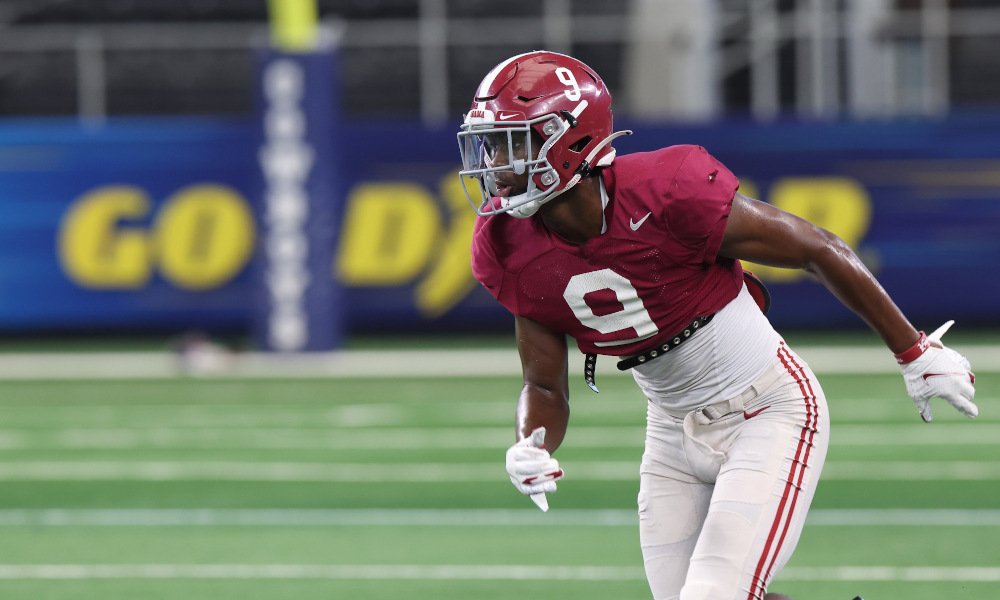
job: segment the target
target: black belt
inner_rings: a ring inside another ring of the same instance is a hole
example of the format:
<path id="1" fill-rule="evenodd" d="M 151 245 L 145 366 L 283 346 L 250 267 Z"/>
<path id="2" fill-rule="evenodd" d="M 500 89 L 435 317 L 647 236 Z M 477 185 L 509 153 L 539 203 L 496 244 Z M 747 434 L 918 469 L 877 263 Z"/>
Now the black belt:
<path id="1" fill-rule="evenodd" d="M 645 363 L 658 357 L 675 348 L 691 337 L 697 330 L 711 321 L 715 313 L 709 315 L 696 318 L 680 332 L 665 342 L 644 351 L 637 355 L 621 360 L 616 364 L 619 370 L 624 371 Z M 597 354 L 587 352 L 585 360 L 585 379 L 587 384 L 593 391 L 598 392 L 595 381 Z"/>

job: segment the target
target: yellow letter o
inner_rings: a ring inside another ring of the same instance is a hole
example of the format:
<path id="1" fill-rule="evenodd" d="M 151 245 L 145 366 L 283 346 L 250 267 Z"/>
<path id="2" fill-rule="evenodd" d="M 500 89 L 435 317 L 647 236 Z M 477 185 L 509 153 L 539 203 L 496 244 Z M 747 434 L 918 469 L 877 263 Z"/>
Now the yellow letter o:
<path id="1" fill-rule="evenodd" d="M 203 290 L 218 287 L 228 282 L 244 268 L 252 254 L 256 232 L 253 215 L 245 199 L 233 189 L 219 184 L 198 184 L 181 189 L 165 201 L 156 221 L 156 236 L 160 267 L 163 277 L 178 287 L 191 290 Z"/>

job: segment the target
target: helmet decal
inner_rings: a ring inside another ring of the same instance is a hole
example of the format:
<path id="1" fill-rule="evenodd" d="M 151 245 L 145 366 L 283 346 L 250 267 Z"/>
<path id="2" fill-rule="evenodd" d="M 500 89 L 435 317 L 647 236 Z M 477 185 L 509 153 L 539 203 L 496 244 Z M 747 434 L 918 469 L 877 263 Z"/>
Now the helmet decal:
<path id="1" fill-rule="evenodd" d="M 565 90 L 564 94 L 566 98 L 572 101 L 579 101 L 581 98 L 581 90 L 572 72 L 568 68 L 562 67 L 557 67 L 555 72 L 559 80 L 572 89 Z"/>

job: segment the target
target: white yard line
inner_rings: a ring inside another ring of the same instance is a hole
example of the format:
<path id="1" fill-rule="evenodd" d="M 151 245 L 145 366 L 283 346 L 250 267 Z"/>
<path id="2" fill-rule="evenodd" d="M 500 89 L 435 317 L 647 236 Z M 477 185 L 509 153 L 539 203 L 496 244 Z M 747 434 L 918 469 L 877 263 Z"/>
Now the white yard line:
<path id="1" fill-rule="evenodd" d="M 367 463 L 237 462 L 204 461 L 192 462 L 123 462 L 32 462 L 0 462 L 0 481 L 243 481 L 360 483 L 479 482 L 498 481 L 503 471 L 503 463 Z M 618 463 L 604 463 L 596 470 L 603 480 L 638 478 L 638 462 L 624 467 Z"/>
<path id="2" fill-rule="evenodd" d="M 510 426 L 494 427 L 400 428 L 284 427 L 219 427 L 189 426 L 143 427 L 139 424 L 133 427 L 94 428 L 0 428 L 0 450 L 55 449 L 134 449 L 138 448 L 233 449 L 400 450 L 502 449 L 508 446 L 512 435 Z M 907 445 L 992 446 L 1000 444 L 1000 423 L 964 423 L 849 425 L 836 425 L 833 429 L 833 446 L 898 446 Z M 567 445 L 576 448 L 643 448 L 645 428 L 632 426 L 573 426 Z"/>
<path id="3" fill-rule="evenodd" d="M 278 355 L 252 352 L 239 354 L 218 363 L 204 375 L 249 378 L 296 378 L 494 376 L 519 376 L 521 372 L 517 352 L 513 345 L 507 349 L 404 350 L 358 350 L 289 355 Z M 176 355 L 166 352 L 116 352 L 54 353 L 0 353 L 0 380 L 115 379 L 169 378 L 184 375 Z M 799 346 L 795 349 L 817 373 L 896 373 L 898 368 L 889 351 L 876 346 L 847 346 L 843 347 Z M 977 371 L 1000 371 L 1000 345 L 972 345 L 957 348 L 967 355 Z M 598 378 L 626 376 L 615 368 L 613 358 L 599 361 Z M 578 363 L 582 371 L 582 355 Z"/>
<path id="4" fill-rule="evenodd" d="M 1000 463 L 990 462 L 956 461 L 926 462 L 913 461 L 826 461 L 821 477 L 825 480 L 872 481 L 975 481 L 1000 480 Z"/>
<path id="5" fill-rule="evenodd" d="M 777 581 L 889 581 L 912 582 L 1000 582 L 1000 567 L 944 567 L 930 566 L 908 567 L 868 566 L 846 566 L 842 567 L 786 567 L 778 576 Z"/>
<path id="6" fill-rule="evenodd" d="M 63 461 L 8 461 L 0 463 L 0 481 L 254 481 L 289 482 L 387 483 L 496 482 L 503 478 L 503 464 L 495 462 L 469 463 L 362 463 L 205 461 L 191 462 L 167 461 Z M 963 461 L 920 462 L 892 461 L 827 461 L 822 476 L 824 480 L 873 481 L 975 481 L 1000 480 L 1000 463 Z M 562 465 L 569 476 L 581 481 L 632 481 L 638 478 L 639 465 L 637 461 L 567 461 Z"/>
<path id="7" fill-rule="evenodd" d="M 0 579 L 69 580 L 98 579 L 257 579 L 301 580 L 308 579 L 331 580 L 541 580 L 608 581 L 643 580 L 645 576 L 642 567 L 501 565 L 357 565 L 246 564 L 0 564 Z M 779 574 L 777 581 L 811 581 L 1000 582 L 1000 567 L 953 567 L 931 566 L 908 567 L 870 566 L 844 566 L 840 567 L 788 567 Z"/>
<path id="8" fill-rule="evenodd" d="M 532 508 L 519 509 L 171 509 L 0 509 L 0 527 L 137 527 L 299 526 L 405 526 L 512 527 L 580 526 L 591 527 L 634 527 L 638 525 L 636 510 L 616 509 L 554 509 L 546 514 Z M 1000 509 L 814 509 L 809 512 L 807 527 L 872 526 L 897 526 L 1000 527 Z"/>
<path id="9" fill-rule="evenodd" d="M 914 527 L 918 526 L 977 527 L 1000 526 L 1000 509 L 814 509 L 808 513 L 807 524 L 811 526 L 895 526 Z"/>
<path id="10" fill-rule="evenodd" d="M 559 580 L 612 581 L 644 579 L 642 567 L 488 565 L 313 565 L 291 564 L 152 564 L 140 565 L 118 564 L 88 565 L 26 564 L 22 565 L 0 565 L 0 579 L 258 579 L 407 580 Z"/>

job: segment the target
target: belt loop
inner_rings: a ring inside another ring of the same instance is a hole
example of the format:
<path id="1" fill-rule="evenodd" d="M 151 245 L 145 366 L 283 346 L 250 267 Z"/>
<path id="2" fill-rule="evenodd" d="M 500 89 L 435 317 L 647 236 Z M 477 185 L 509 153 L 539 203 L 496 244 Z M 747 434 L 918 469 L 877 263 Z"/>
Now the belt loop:
<path id="1" fill-rule="evenodd" d="M 745 408 L 744 395 L 748 392 L 745 392 L 742 394 L 729 399 L 729 413 L 743 412 Z M 754 392 L 754 388 L 752 387 L 747 391 Z"/>
<path id="2" fill-rule="evenodd" d="M 702 408 L 699 412 L 701 412 L 705 418 L 706 418 L 710 421 L 714 421 L 724 416 L 715 405 L 709 405 Z"/>

